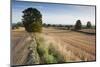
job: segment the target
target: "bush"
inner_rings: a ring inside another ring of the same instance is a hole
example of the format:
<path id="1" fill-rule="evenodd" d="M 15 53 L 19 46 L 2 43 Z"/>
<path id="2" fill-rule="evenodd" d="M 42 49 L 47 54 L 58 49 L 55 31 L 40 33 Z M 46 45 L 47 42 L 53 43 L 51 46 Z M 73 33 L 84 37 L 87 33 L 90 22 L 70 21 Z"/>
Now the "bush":
<path id="1" fill-rule="evenodd" d="M 45 42 L 44 38 L 40 37 L 36 39 L 37 43 L 37 51 L 40 57 L 41 61 L 41 63 L 53 63 L 64 62 L 65 61 L 63 56 L 56 50 L 55 49 L 52 45 L 52 43 L 47 43 L 49 44 L 45 43 Z"/>
<path id="2" fill-rule="evenodd" d="M 54 47 L 50 45 L 49 51 L 49 55 L 50 53 L 53 57 L 54 55 L 54 59 L 55 58 L 57 62 L 65 62 L 65 60 L 63 56 L 56 50 L 55 49 Z"/>
<path id="3" fill-rule="evenodd" d="M 54 56 L 49 54 L 44 54 L 44 57 L 45 63 L 57 63 L 57 62 Z"/>
<path id="4" fill-rule="evenodd" d="M 40 57 L 44 55 L 45 51 L 45 47 L 44 49 L 42 45 L 38 45 L 37 48 L 37 52 L 39 53 Z"/>

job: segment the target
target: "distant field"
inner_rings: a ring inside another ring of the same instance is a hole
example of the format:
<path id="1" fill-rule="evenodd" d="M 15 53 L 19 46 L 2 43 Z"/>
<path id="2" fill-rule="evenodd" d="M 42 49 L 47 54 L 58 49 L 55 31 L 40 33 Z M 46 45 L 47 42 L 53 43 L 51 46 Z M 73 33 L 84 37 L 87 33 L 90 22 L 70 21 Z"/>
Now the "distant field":
<path id="1" fill-rule="evenodd" d="M 87 33 L 96 33 L 95 29 L 81 29 L 83 30 L 79 30 Z"/>
<path id="2" fill-rule="evenodd" d="M 95 49 L 96 51 L 95 46 L 96 48 L 95 43 L 95 35 L 87 35 L 82 33 L 76 32 L 69 30 L 62 30 L 51 28 L 43 28 L 43 30 L 42 34 L 43 34 L 45 38 L 47 38 L 48 41 L 52 41 L 50 40 L 54 41 L 55 44 L 53 45 L 55 49 L 56 49 L 60 52 L 59 53 L 63 55 L 68 62 L 83 61 L 90 61 L 97 60 L 94 58 L 96 58 L 95 54 L 96 55 Z M 29 36 L 27 32 L 23 31 L 25 30 L 21 28 L 21 29 L 16 30 L 12 30 L 12 34 L 11 37 L 12 35 L 11 39 L 12 43 L 11 47 L 13 55 L 12 57 L 13 61 L 12 59 L 13 64 L 23 64 L 25 63 L 25 59 L 27 59 L 28 55 L 27 57 L 28 51 L 28 45 L 27 46 L 26 43 L 28 44 L 30 42 Z M 85 30 L 83 31 L 88 31 L 86 30 Z"/>

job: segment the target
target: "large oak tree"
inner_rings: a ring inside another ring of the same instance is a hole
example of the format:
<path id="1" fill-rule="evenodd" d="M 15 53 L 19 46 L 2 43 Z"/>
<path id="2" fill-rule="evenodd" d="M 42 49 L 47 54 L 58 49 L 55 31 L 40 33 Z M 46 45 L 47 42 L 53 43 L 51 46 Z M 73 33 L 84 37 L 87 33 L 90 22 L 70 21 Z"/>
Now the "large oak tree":
<path id="1" fill-rule="evenodd" d="M 42 15 L 39 10 L 38 10 L 35 8 L 28 8 L 23 11 L 23 16 L 21 17 L 23 17 L 22 21 L 23 19 L 23 24 L 25 28 L 26 31 L 29 32 L 41 32 L 42 30 Z"/>

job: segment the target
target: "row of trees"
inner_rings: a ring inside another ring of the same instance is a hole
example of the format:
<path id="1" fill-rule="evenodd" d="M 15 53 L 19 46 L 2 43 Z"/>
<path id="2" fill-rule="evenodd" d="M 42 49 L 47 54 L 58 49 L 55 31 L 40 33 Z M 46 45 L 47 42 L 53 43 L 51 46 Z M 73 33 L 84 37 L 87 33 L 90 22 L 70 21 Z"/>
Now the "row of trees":
<path id="1" fill-rule="evenodd" d="M 44 23 L 43 26 L 44 27 L 66 27 L 71 26 L 72 28 L 72 25 L 68 25 L 56 24 L 48 24 Z"/>
<path id="2" fill-rule="evenodd" d="M 77 20 L 74 28 L 75 30 L 79 30 L 82 29 L 82 25 L 81 20 Z M 84 27 L 89 29 L 92 28 L 91 22 L 89 21 L 88 20 L 86 27 Z"/>
<path id="3" fill-rule="evenodd" d="M 44 22 L 43 26 L 46 27 L 67 27 L 69 30 L 72 26 L 74 30 L 79 30 L 83 28 L 88 29 L 92 28 L 91 22 L 89 20 L 85 26 L 84 24 L 84 28 L 81 22 L 81 20 L 77 20 L 75 25 L 67 25 L 55 24 L 45 24 Z"/>
<path id="4" fill-rule="evenodd" d="M 47 24 L 45 23 L 41 26 L 46 27 L 65 27 L 70 28 L 68 27 L 73 27 L 73 25 L 68 25 L 56 24 Z M 82 27 L 83 29 L 82 24 L 80 20 L 77 20 L 74 28 L 77 30 L 80 30 Z M 17 22 L 19 23 L 13 23 L 12 26 L 13 30 L 15 28 L 21 27 L 25 27 L 24 26 L 22 22 Z M 91 22 L 89 21 L 88 21 L 86 26 L 83 28 L 92 28 Z"/>
<path id="5" fill-rule="evenodd" d="M 18 22 L 16 23 L 12 23 L 12 29 L 18 29 L 20 27 L 24 27 L 23 23 L 22 22 Z"/>
<path id="6" fill-rule="evenodd" d="M 68 25 L 56 24 L 48 24 L 44 23 L 43 26 L 46 27 L 74 27 L 74 29 L 79 30 L 83 28 L 82 25 L 83 26 L 81 22 L 81 20 L 77 20 L 75 25 Z M 91 22 L 89 21 L 88 21 L 86 26 L 84 28 L 92 28 Z"/>

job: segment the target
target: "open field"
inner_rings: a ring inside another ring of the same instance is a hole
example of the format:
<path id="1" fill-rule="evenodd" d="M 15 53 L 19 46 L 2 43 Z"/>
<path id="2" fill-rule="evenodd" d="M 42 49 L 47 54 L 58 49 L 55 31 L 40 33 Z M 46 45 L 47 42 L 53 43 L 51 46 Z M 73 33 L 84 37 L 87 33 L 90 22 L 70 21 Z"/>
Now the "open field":
<path id="1" fill-rule="evenodd" d="M 96 33 L 95 29 L 81 29 L 83 30 L 79 30 L 85 33 L 95 34 Z"/>
<path id="2" fill-rule="evenodd" d="M 63 52 L 63 50 L 66 50 L 66 52 L 70 51 L 71 52 L 76 56 L 74 57 L 81 59 L 79 60 L 88 61 L 95 60 L 95 53 L 96 55 L 95 50 L 95 35 L 88 35 L 81 33 L 76 32 L 68 30 L 61 30 L 50 28 L 48 29 L 44 29 L 44 34 L 49 35 L 47 36 L 53 37 L 56 42 L 62 44 L 60 46 L 62 47 L 62 51 L 60 52 Z"/>
<path id="3" fill-rule="evenodd" d="M 14 64 L 24 64 L 26 61 L 25 60 L 28 56 L 29 51 L 28 51 L 27 47 L 29 46 L 27 45 L 30 41 L 30 37 L 29 39 L 27 32 L 24 31 L 24 29 L 20 29 L 11 31 L 12 32 L 11 35 L 11 54 L 12 52 L 11 57 L 11 63 Z"/>
<path id="4" fill-rule="evenodd" d="M 51 28 L 43 28 L 43 32 L 42 34 L 46 39 L 48 41 L 52 41 L 53 43 L 53 47 L 58 51 L 59 51 L 60 54 L 62 54 L 67 62 L 85 61 L 91 61 L 96 60 L 95 53 L 96 55 L 95 49 L 96 51 L 95 46 L 96 48 L 95 43 L 95 35 L 87 35 L 82 33 L 76 32 L 69 30 L 62 30 Z M 13 61 L 12 59 L 13 64 L 23 64 L 27 61 L 24 61 L 27 59 L 29 51 L 28 48 L 30 41 L 29 35 L 28 33 L 23 30 L 25 29 L 20 28 L 22 29 L 14 30 L 12 32 L 12 36 L 11 41 L 12 39 L 11 51 L 12 49 L 12 55 L 13 53 L 12 57 Z"/>

